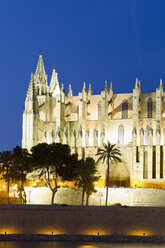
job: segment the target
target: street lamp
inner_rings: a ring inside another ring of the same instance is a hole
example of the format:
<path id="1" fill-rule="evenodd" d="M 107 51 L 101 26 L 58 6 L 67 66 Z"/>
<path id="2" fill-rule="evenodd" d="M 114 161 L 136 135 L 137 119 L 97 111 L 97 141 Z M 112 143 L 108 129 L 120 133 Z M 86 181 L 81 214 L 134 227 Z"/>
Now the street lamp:
<path id="1" fill-rule="evenodd" d="M 30 200 L 31 192 L 33 191 L 30 190 L 28 191 L 29 195 L 29 203 L 30 205 Z"/>
<path id="2" fill-rule="evenodd" d="M 100 198 L 100 207 L 101 205 L 101 199 L 103 195 L 103 192 L 99 192 L 98 194 Z"/>
<path id="3" fill-rule="evenodd" d="M 93 200 L 93 204 L 94 206 L 94 201 L 95 197 L 93 194 L 92 198 Z"/>

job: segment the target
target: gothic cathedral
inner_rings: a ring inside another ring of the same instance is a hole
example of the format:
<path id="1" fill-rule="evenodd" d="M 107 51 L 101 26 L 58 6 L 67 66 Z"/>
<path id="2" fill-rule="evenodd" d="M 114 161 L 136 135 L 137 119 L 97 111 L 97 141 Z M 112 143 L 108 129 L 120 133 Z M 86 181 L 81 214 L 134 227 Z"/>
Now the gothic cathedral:
<path id="1" fill-rule="evenodd" d="M 45 72 L 42 55 L 40 54 L 37 67 L 35 74 L 31 73 L 31 78 L 25 102 L 25 110 L 23 114 L 23 130 L 22 147 L 26 148 L 30 151 L 31 147 L 40 143 L 45 142 L 50 143 L 55 142 L 59 142 L 70 145 L 72 153 L 77 152 L 79 158 L 92 156 L 95 160 L 98 147 L 107 142 L 116 143 L 122 154 L 122 162 L 115 164 L 111 164 L 110 173 L 110 186 L 119 187 L 142 187 L 165 188 L 165 99 L 163 89 L 162 80 L 160 80 L 160 84 L 156 91 L 151 93 L 142 93 L 140 81 L 137 79 L 132 93 L 114 94 L 112 84 L 112 82 L 109 90 L 105 81 L 104 89 L 100 95 L 93 95 L 90 83 L 87 91 L 85 82 L 82 90 L 76 97 L 72 94 L 71 84 L 66 95 L 63 83 L 60 89 L 57 72 L 53 69 L 51 80 L 49 86 L 47 76 Z M 99 182 L 100 187 L 105 186 L 106 165 L 99 164 L 99 171 L 101 178 Z"/>

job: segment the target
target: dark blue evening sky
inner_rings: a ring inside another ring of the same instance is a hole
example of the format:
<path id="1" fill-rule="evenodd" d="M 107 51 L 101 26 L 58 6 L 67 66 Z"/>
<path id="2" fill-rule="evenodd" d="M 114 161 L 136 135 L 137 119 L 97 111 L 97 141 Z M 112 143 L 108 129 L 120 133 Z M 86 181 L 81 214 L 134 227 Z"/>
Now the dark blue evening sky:
<path id="1" fill-rule="evenodd" d="M 87 84 L 92 83 L 92 89 L 94 94 L 100 93 L 103 89 L 105 80 L 113 82 L 113 87 L 115 92 L 132 92 L 136 76 L 141 80 L 143 91 L 154 91 L 159 84 L 160 78 L 165 78 L 165 0 L 51 0 L 8 0 L 1 1 L 0 12 L 0 84 L 1 88 L 0 107 L 1 120 L 0 137 L 0 150 L 12 149 L 16 144 L 21 145 L 22 133 L 22 115 L 24 108 L 24 102 L 29 82 L 31 72 L 35 72 L 40 50 L 42 51 L 46 71 L 49 81 L 54 63 L 59 76 L 59 81 L 64 83 L 67 93 L 69 83 L 71 83 L 74 95 L 81 91 L 83 86 L 84 80 Z"/>

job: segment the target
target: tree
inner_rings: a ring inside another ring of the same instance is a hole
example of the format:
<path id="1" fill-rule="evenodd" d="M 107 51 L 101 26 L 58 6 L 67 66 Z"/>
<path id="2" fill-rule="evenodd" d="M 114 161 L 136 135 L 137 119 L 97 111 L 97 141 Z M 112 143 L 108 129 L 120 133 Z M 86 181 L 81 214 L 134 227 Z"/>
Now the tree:
<path id="1" fill-rule="evenodd" d="M 9 205 L 9 195 L 10 179 L 9 172 L 11 164 L 12 152 L 13 151 L 8 150 L 10 151 L 6 151 L 0 152 L 0 169 L 1 179 L 4 179 L 7 183 L 7 189 L 8 203 Z"/>
<path id="2" fill-rule="evenodd" d="M 97 153 L 96 155 L 100 157 L 98 158 L 97 162 L 103 161 L 103 163 L 104 163 L 106 159 L 107 165 L 107 176 L 106 185 L 107 183 L 106 192 L 106 200 L 105 204 L 107 207 L 108 195 L 109 179 L 109 169 L 110 163 L 114 161 L 115 162 L 121 162 L 120 156 L 122 155 L 119 149 L 117 147 L 116 149 L 116 144 L 111 144 L 108 140 L 108 144 L 103 143 L 103 148 L 99 148 Z"/>
<path id="3" fill-rule="evenodd" d="M 28 152 L 27 149 L 23 149 L 19 146 L 17 146 L 13 149 L 11 163 L 9 174 L 9 176 L 12 182 L 17 182 L 19 185 L 19 196 L 21 204 L 26 203 L 26 195 L 24 189 L 24 184 L 26 180 L 27 175 L 31 172 L 31 156 Z M 23 191 L 24 193 L 24 199 L 23 196 Z"/>
<path id="4" fill-rule="evenodd" d="M 60 187 L 59 180 L 70 180 L 74 177 L 73 168 L 71 168 L 71 165 L 75 164 L 77 161 L 77 155 L 71 155 L 70 152 L 70 148 L 68 145 L 64 145 L 60 143 L 54 143 L 50 144 L 44 143 L 42 143 L 35 146 L 31 149 L 32 153 L 33 163 L 33 171 L 35 171 L 38 177 L 43 179 L 45 182 L 46 186 L 50 189 L 52 193 L 51 204 L 54 204 L 54 201 L 55 195 Z"/>
<path id="5" fill-rule="evenodd" d="M 82 204 L 83 206 L 85 192 L 87 196 L 87 200 L 86 202 L 88 206 L 88 202 L 89 196 L 93 193 L 91 192 L 96 192 L 95 188 L 94 190 L 94 182 L 98 180 L 99 177 L 95 175 L 97 171 L 96 167 L 96 163 L 93 158 L 89 157 L 87 157 L 86 160 L 84 159 L 79 160 L 77 167 L 75 171 L 76 171 L 76 179 L 75 177 L 76 182 L 75 185 L 79 187 L 82 187 Z"/>

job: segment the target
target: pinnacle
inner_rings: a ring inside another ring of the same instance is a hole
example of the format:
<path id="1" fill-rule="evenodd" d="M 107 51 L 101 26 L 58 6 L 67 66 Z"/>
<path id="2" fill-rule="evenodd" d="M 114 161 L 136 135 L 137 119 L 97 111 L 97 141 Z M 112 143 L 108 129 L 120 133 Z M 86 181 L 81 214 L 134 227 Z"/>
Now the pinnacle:
<path id="1" fill-rule="evenodd" d="M 41 76 L 45 75 L 45 70 L 43 60 L 42 54 L 40 53 L 38 62 L 36 70 L 36 74 L 39 74 Z"/>
<path id="2" fill-rule="evenodd" d="M 107 80 L 105 80 L 105 85 L 104 90 L 107 91 L 108 91 L 107 82 Z"/>
<path id="3" fill-rule="evenodd" d="M 35 95 L 35 91 L 34 78 L 33 73 L 31 73 L 31 77 L 29 87 L 27 92 L 27 96 L 31 96 L 31 99 L 32 101 Z"/>
<path id="4" fill-rule="evenodd" d="M 110 85 L 110 90 L 112 90 L 112 81 Z"/>
<path id="5" fill-rule="evenodd" d="M 159 87 L 163 93 L 163 85 L 162 78 L 160 79 L 160 83 Z"/>
<path id="6" fill-rule="evenodd" d="M 65 92 L 64 88 L 64 84 L 62 82 L 61 91 L 61 92 Z"/>
<path id="7" fill-rule="evenodd" d="M 138 78 L 136 78 L 135 87 L 135 89 L 138 89 Z"/>
<path id="8" fill-rule="evenodd" d="M 110 84 L 109 94 L 113 93 L 113 89 L 112 82 Z"/>
<path id="9" fill-rule="evenodd" d="M 86 91 L 86 83 L 84 81 L 83 90 L 84 91 Z"/>
<path id="10" fill-rule="evenodd" d="M 69 84 L 68 96 L 72 96 L 72 93 L 71 84 Z"/>
<path id="11" fill-rule="evenodd" d="M 56 73 L 55 68 L 53 68 L 52 74 L 49 87 L 50 93 L 53 94 L 54 97 L 57 93 L 58 91 L 58 94 L 60 90 L 59 86 L 58 77 L 57 71 Z"/>
<path id="12" fill-rule="evenodd" d="M 89 96 L 89 94 L 92 95 L 91 82 L 89 85 L 88 94 Z"/>

